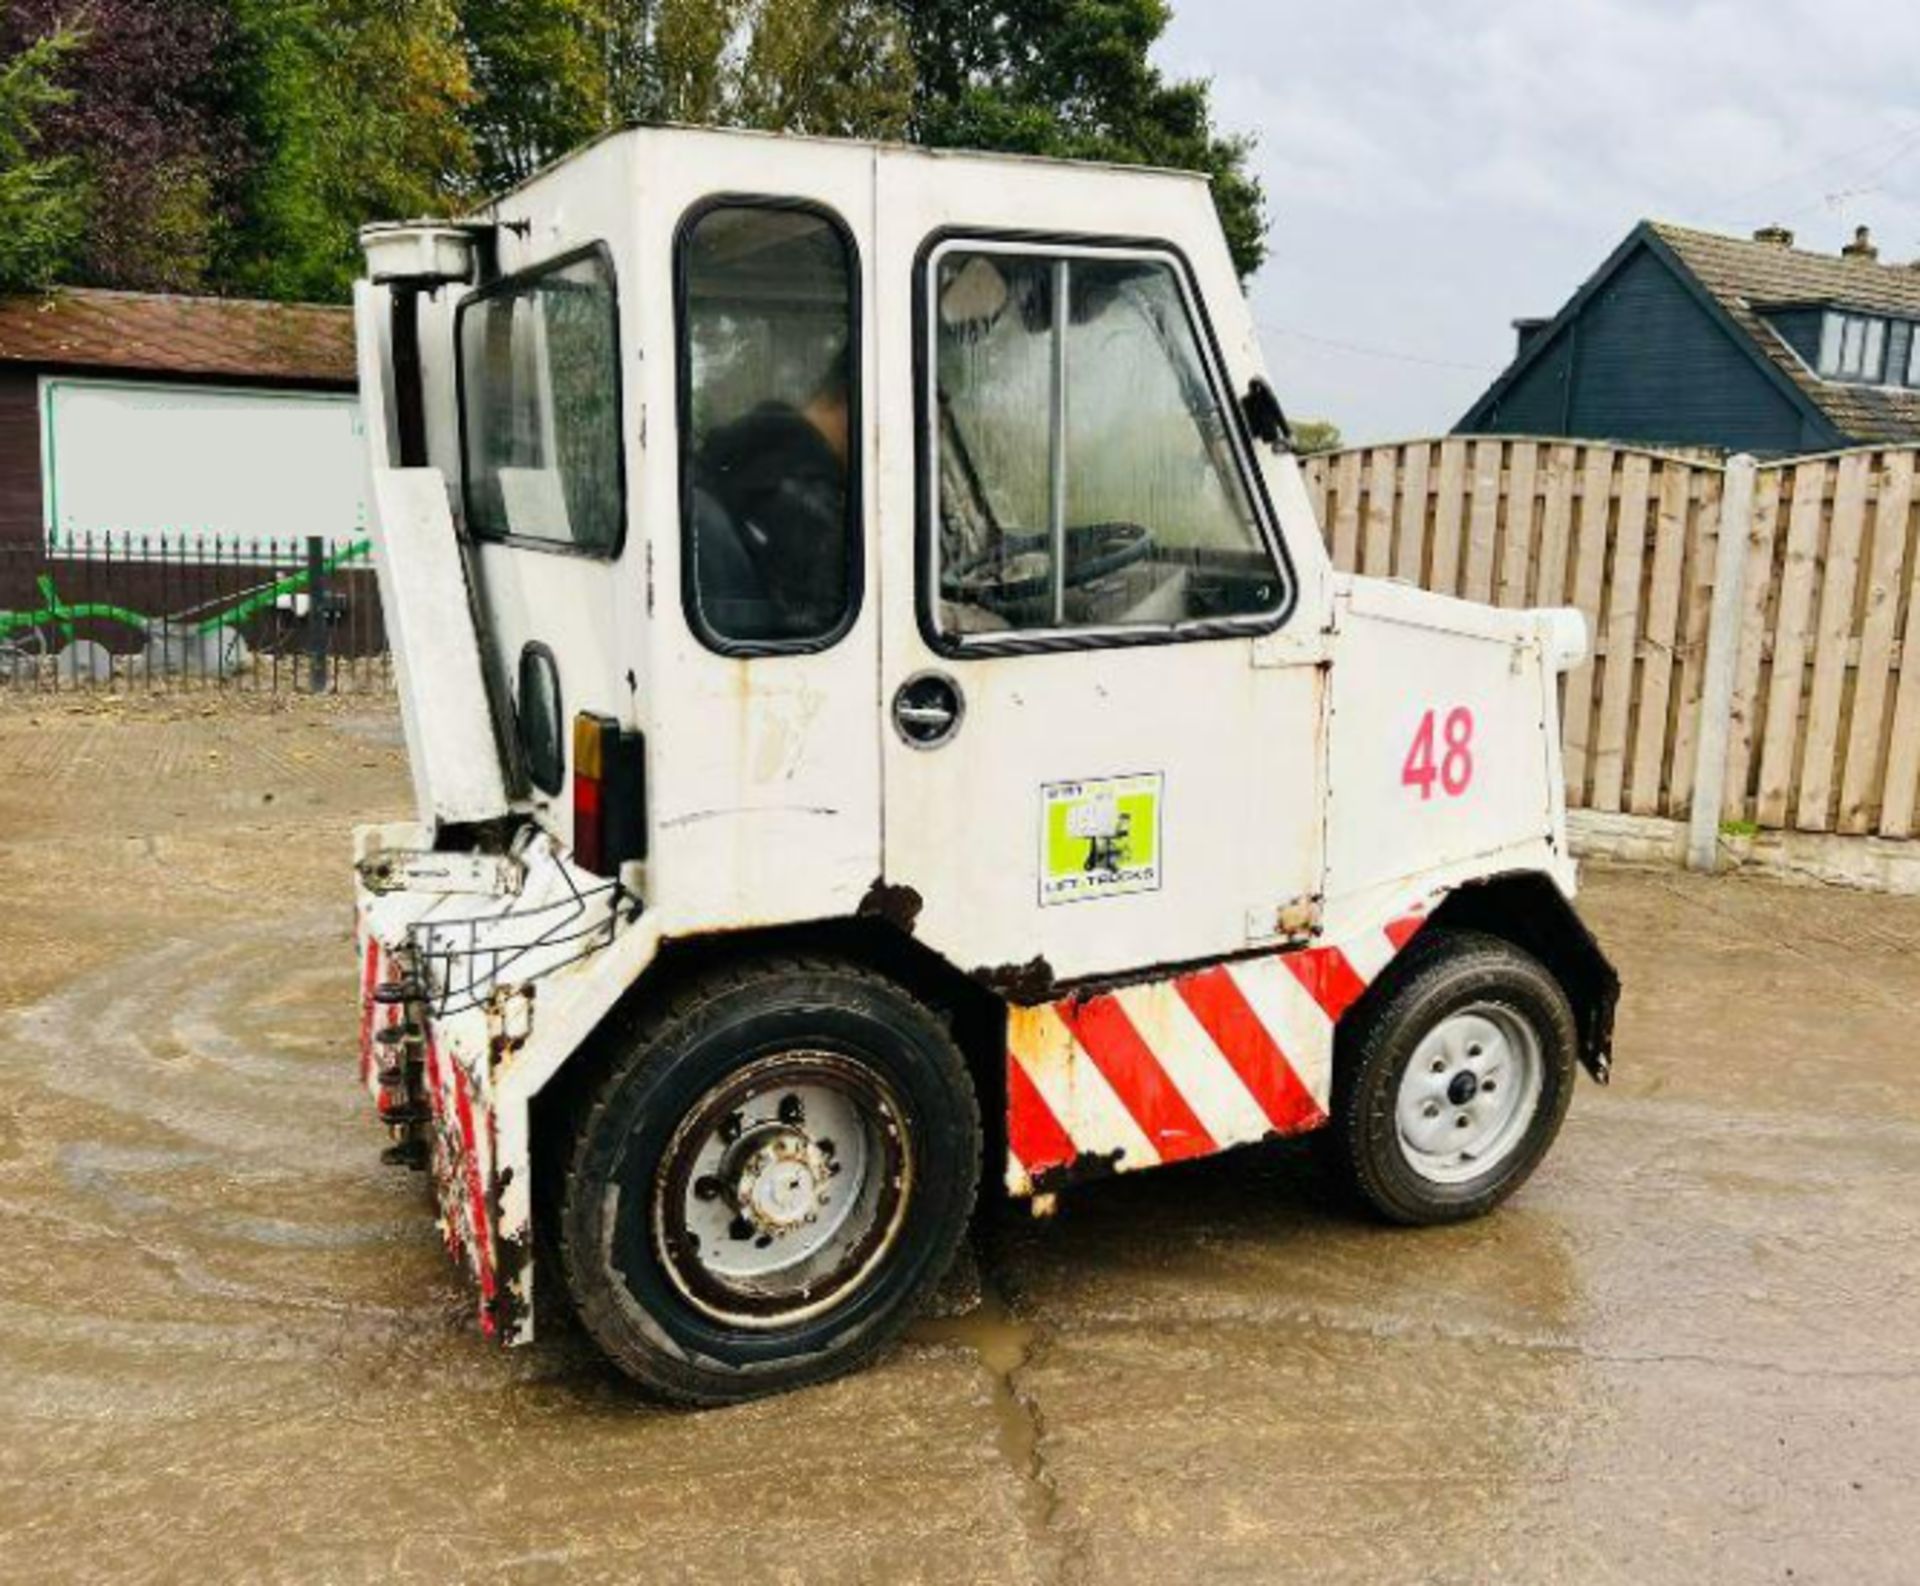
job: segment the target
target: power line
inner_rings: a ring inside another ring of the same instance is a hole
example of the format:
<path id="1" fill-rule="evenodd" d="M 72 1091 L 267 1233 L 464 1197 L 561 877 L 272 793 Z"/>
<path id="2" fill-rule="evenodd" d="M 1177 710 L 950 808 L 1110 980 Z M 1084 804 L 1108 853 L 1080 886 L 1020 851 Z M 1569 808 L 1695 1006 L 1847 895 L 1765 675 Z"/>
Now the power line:
<path id="1" fill-rule="evenodd" d="M 1327 348 L 1370 357 L 1435 368 L 1468 372 L 1484 376 L 1500 373 L 1499 367 L 1435 358 L 1331 338 L 1264 321 L 1257 321 L 1258 328 L 1276 334 Z"/>
<path id="2" fill-rule="evenodd" d="M 1759 193 L 1814 175 L 1884 147 L 1890 143 L 1902 143 L 1902 148 L 1896 152 L 1895 158 L 1905 151 L 1905 145 L 1920 137 L 1920 125 L 1910 123 L 1860 145 L 1839 152 L 1813 163 L 1720 196 L 1708 202 L 1714 207 L 1730 206 Z"/>

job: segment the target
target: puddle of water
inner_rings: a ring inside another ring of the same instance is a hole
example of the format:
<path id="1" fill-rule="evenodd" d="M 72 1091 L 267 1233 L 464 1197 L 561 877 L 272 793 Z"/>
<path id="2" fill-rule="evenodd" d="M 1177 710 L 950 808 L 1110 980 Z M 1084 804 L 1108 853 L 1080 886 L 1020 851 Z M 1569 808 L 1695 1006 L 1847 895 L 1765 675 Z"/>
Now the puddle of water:
<path id="1" fill-rule="evenodd" d="M 909 1328 L 908 1337 L 917 1342 L 966 1349 L 974 1354 L 988 1374 L 997 1446 L 1008 1466 L 1020 1476 L 1022 1519 L 1030 1541 L 1042 1551 L 1054 1548 L 1058 1539 L 1052 1534 L 1059 1500 L 1040 1448 L 1042 1428 L 1036 1407 L 1017 1385 L 1014 1377 L 1032 1360 L 1039 1331 L 1036 1323 L 1018 1316 L 989 1275 L 983 1272 L 978 1303 L 960 1315 L 922 1317 Z"/>

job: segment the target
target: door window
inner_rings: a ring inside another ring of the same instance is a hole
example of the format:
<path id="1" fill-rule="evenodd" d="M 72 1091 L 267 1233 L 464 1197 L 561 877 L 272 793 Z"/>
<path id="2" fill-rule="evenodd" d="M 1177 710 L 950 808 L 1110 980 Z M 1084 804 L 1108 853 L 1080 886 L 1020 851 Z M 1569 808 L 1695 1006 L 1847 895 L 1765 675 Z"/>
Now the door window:
<path id="1" fill-rule="evenodd" d="M 815 209 L 731 202 L 704 210 L 683 233 L 681 247 L 682 489 L 686 604 L 690 623 L 706 642 L 720 650 L 819 649 L 845 631 L 857 607 L 860 545 L 857 529 L 858 429 L 855 270 L 851 244 L 839 223 Z"/>
<path id="2" fill-rule="evenodd" d="M 458 316 L 466 520 L 477 538 L 521 541 L 606 555 L 619 549 L 623 508 L 617 315 L 611 265 L 598 251 L 507 281 L 463 305 Z"/>
<path id="3" fill-rule="evenodd" d="M 1140 633 L 1275 615 L 1284 605 L 1284 579 L 1264 536 L 1232 418 L 1222 399 L 1174 263 L 1165 256 L 968 246 L 943 248 L 931 263 L 930 489 L 937 628 L 955 640 L 978 643 L 1039 632 Z"/>

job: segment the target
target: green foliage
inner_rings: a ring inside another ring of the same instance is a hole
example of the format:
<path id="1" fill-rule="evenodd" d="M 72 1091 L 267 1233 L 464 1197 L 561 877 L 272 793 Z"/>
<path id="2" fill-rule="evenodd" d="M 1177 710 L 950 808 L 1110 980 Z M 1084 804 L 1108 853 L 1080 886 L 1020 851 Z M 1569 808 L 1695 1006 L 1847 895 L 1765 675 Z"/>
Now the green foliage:
<path id="1" fill-rule="evenodd" d="M 1206 172 L 1212 180 L 1215 202 L 1237 267 L 1244 277 L 1264 258 L 1264 196 L 1247 167 L 1251 140 L 1217 135 L 1212 129 L 1206 83 L 1166 81 L 1148 57 L 1171 16 L 1166 0 L 900 0 L 919 76 L 911 136 L 929 144 L 1167 166 Z"/>
<path id="2" fill-rule="evenodd" d="M 523 180 L 558 154 L 588 141 L 614 120 L 612 9 L 604 0 L 466 0 L 462 8 L 465 51 L 473 94 L 462 112 L 475 149 L 477 187 L 488 194 L 501 191 Z"/>
<path id="3" fill-rule="evenodd" d="M 1205 83 L 1166 81 L 1148 58 L 1168 19 L 1166 0 L 0 0 L 0 286 L 52 280 L 170 290 L 216 290 L 279 298 L 342 299 L 359 269 L 356 230 L 370 220 L 463 210 L 610 128 L 635 121 L 680 121 L 1184 167 L 1208 172 L 1237 265 L 1248 272 L 1262 257 L 1262 197 L 1247 169 L 1248 144 L 1212 131 Z M 89 18 L 85 37 L 55 29 L 68 13 Z"/>
<path id="4" fill-rule="evenodd" d="M 899 137 L 907 130 L 914 68 L 900 16 L 881 0 L 465 0 L 463 15 L 475 98 L 465 114 L 478 153 L 481 189 L 496 192 L 606 129 L 638 121 L 665 121 L 851 136 Z"/>
<path id="5" fill-rule="evenodd" d="M 246 73 L 240 110 L 258 159 L 224 275 L 230 289 L 276 298 L 337 299 L 346 296 L 359 267 L 356 230 L 370 220 L 446 211 L 469 188 L 474 166 L 471 138 L 460 118 L 472 96 L 460 20 L 453 0 L 233 0 Z"/>
<path id="6" fill-rule="evenodd" d="M 43 156 L 41 149 L 45 116 L 71 97 L 59 80 L 62 65 L 80 45 L 82 36 L 68 28 L 41 37 L 0 66 L 0 291 L 13 292 L 43 288 L 55 281 L 79 251 L 86 218 L 86 200 L 77 163 L 71 156 Z"/>
<path id="7" fill-rule="evenodd" d="M 1338 425 L 1331 421 L 1322 419 L 1306 419 L 1293 422 L 1291 426 L 1294 452 L 1302 456 L 1341 450 L 1342 436 Z"/>

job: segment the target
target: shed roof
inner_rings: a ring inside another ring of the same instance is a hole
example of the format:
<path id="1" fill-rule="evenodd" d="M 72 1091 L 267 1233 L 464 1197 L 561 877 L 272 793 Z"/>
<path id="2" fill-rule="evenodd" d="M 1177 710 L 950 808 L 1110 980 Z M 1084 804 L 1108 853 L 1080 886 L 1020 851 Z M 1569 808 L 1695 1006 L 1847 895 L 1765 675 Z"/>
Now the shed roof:
<path id="1" fill-rule="evenodd" d="M 1764 320 L 1759 310 L 1791 303 L 1819 303 L 1920 321 L 1920 268 L 1880 263 L 1876 259 L 1815 253 L 1772 243 L 1695 230 L 1663 222 L 1647 222 L 1646 229 L 1665 244 L 1719 306 L 1796 388 L 1846 437 L 1856 442 L 1910 442 L 1920 438 L 1920 391 L 1821 380 Z"/>
<path id="2" fill-rule="evenodd" d="M 348 388 L 356 383 L 355 342 L 352 310 L 338 307 L 60 287 L 46 295 L 0 299 L 0 364 L 185 376 Z"/>

